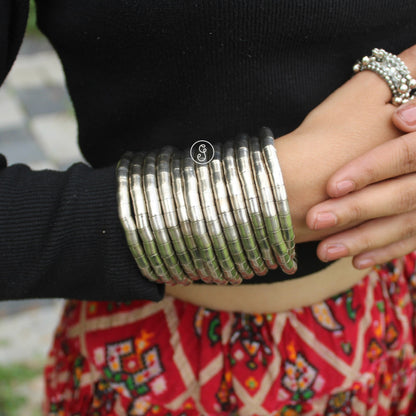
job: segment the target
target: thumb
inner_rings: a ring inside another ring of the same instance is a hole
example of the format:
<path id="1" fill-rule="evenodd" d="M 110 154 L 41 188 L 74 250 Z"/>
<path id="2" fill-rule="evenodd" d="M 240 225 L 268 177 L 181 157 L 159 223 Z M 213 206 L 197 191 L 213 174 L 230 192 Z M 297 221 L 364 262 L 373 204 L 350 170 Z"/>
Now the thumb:
<path id="1" fill-rule="evenodd" d="M 394 113 L 392 117 L 393 124 L 400 130 L 406 132 L 412 132 L 416 131 L 416 99 L 409 102 L 398 107 Z"/>

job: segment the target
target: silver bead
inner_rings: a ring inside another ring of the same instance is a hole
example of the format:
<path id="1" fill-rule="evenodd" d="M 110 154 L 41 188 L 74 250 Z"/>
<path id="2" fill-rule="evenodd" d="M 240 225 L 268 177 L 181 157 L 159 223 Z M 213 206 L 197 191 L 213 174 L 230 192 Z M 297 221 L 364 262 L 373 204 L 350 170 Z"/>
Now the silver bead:
<path id="1" fill-rule="evenodd" d="M 361 65 L 358 63 L 353 66 L 353 71 L 356 73 L 360 72 L 361 68 Z"/>
<path id="2" fill-rule="evenodd" d="M 407 92 L 409 89 L 408 85 L 406 84 L 401 84 L 399 88 L 399 91 L 403 93 Z"/>
<path id="3" fill-rule="evenodd" d="M 374 48 L 372 51 L 373 56 L 377 59 L 382 59 L 384 55 L 383 51 L 377 48 Z"/>

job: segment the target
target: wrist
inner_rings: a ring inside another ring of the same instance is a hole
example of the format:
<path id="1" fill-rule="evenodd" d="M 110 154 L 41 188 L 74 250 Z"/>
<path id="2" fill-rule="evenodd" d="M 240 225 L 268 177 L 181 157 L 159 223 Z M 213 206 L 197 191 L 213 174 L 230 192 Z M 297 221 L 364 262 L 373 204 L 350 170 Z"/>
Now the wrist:
<path id="1" fill-rule="evenodd" d="M 322 163 L 320 153 L 309 146 L 312 138 L 292 132 L 275 140 L 274 144 L 278 154 L 279 161 L 282 171 L 289 202 L 290 210 L 297 243 L 322 239 L 323 232 L 311 231 L 306 224 L 306 214 L 311 207 L 327 199 L 326 187 L 326 183 L 332 171 Z"/>

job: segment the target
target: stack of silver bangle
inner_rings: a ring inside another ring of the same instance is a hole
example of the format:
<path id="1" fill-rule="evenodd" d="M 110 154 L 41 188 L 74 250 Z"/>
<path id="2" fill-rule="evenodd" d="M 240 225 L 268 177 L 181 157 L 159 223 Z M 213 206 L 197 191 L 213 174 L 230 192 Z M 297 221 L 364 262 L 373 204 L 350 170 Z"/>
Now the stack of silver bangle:
<path id="1" fill-rule="evenodd" d="M 127 243 L 142 274 L 150 280 L 158 283 L 187 285 L 196 280 L 218 284 L 237 284 L 256 275 L 264 275 L 269 270 L 280 266 L 285 273 L 292 274 L 297 270 L 295 255 L 295 238 L 284 183 L 275 148 L 273 133 L 266 127 L 261 127 L 258 138 L 241 135 L 234 141 L 215 146 L 212 160 L 206 164 L 194 163 L 189 151 L 181 152 L 171 147 L 164 147 L 159 152 L 137 153 L 128 152 L 123 155 L 117 167 L 119 216 L 126 235 Z"/>

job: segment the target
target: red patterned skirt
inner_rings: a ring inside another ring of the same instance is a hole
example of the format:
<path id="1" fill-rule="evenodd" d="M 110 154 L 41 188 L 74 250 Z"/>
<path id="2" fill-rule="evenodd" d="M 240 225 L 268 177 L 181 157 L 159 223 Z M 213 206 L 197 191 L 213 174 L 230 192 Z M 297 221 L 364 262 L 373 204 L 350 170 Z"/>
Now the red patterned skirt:
<path id="1" fill-rule="evenodd" d="M 257 314 L 233 313 L 208 309 L 168 297 L 159 303 L 136 301 L 123 303 L 68 301 L 56 334 L 45 371 L 46 391 L 44 409 L 45 415 L 144 415 L 148 416 L 211 415 L 261 416 L 266 415 L 416 415 L 416 390 L 415 318 L 416 292 L 415 253 L 404 258 L 376 268 L 350 290 L 313 306 L 272 314 Z"/>

